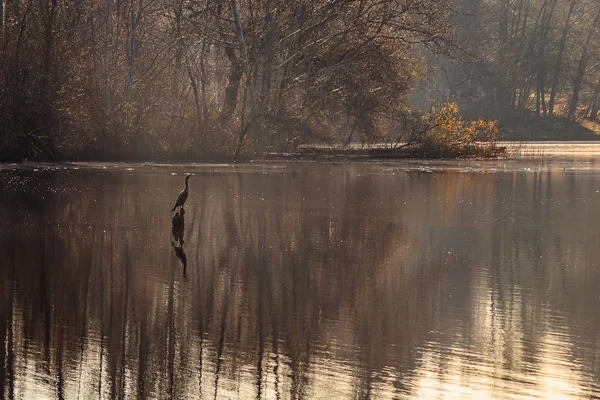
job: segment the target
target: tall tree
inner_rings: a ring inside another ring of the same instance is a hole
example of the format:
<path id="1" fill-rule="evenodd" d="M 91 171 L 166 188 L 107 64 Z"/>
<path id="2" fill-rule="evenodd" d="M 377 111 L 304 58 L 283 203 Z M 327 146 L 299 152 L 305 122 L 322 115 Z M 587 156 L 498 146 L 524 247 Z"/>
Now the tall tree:
<path id="1" fill-rule="evenodd" d="M 567 14 L 564 22 L 564 26 L 559 43 L 559 49 L 554 66 L 550 96 L 548 108 L 548 112 L 550 116 L 554 116 L 554 109 L 556 102 L 559 80 L 562 72 L 563 60 L 567 43 L 567 40 L 571 24 L 571 19 L 575 6 L 577 0 L 571 0 Z"/>
<path id="2" fill-rule="evenodd" d="M 580 91 L 586 71 L 590 55 L 589 52 L 592 39 L 596 33 L 595 31 L 600 20 L 600 8 L 599 6 L 595 17 L 589 28 L 586 39 L 579 62 L 579 63 L 573 84 L 573 90 L 569 106 L 567 117 L 570 120 L 575 120 L 577 108 L 579 103 Z"/>

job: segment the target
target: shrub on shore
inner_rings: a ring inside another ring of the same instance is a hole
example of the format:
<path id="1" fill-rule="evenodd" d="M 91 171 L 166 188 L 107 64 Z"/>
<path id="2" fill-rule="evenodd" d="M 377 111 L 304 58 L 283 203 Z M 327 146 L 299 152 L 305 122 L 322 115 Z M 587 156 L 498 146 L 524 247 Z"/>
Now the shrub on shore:
<path id="1" fill-rule="evenodd" d="M 468 120 L 461 116 L 455 103 L 449 102 L 433 110 L 425 118 L 428 129 L 423 130 L 423 134 L 416 138 L 415 143 L 424 156 L 437 158 L 468 157 L 493 157 L 504 153 L 504 148 L 497 145 L 501 137 L 497 121 L 480 119 L 474 120 Z"/>

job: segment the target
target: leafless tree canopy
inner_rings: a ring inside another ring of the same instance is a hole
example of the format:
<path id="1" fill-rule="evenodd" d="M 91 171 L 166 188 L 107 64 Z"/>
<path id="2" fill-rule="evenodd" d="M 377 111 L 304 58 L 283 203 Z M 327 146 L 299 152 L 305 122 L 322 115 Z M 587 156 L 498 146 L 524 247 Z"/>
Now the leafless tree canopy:
<path id="1" fill-rule="evenodd" d="M 445 1 L 435 0 L 205 0 L 0 0 L 0 107 L 2 111 L 2 153 L 26 156 L 71 154 L 150 156 L 182 154 L 234 154 L 246 149 L 285 148 L 310 140 L 337 141 L 351 134 L 358 139 L 376 139 L 403 106 L 419 73 L 415 46 L 444 47 L 448 40 L 450 7 Z"/>
<path id="2" fill-rule="evenodd" d="M 427 88 L 429 97 L 440 98 L 452 97 L 459 102 L 461 110 L 472 110 L 478 113 L 484 111 L 500 118 L 526 114 L 555 121 L 559 118 L 575 121 L 585 118 L 597 120 L 600 107 L 600 3 L 596 0 L 455 0 L 453 4 L 454 11 L 452 18 L 456 40 L 463 50 L 462 56 L 454 60 L 436 60 L 432 62 L 438 68 L 429 76 L 431 85 Z"/>
<path id="3" fill-rule="evenodd" d="M 410 104 L 423 104 L 432 99 L 453 99 L 462 110 L 492 113 L 495 118 L 524 110 L 540 117 L 596 118 L 600 109 L 600 3 L 596 0 L 69 0 L 0 0 L 0 154 L 22 157 L 76 155 L 83 157 L 164 157 L 221 155 L 231 157 L 243 151 L 286 150 L 300 143 L 394 140 L 394 132 L 411 112 Z"/>

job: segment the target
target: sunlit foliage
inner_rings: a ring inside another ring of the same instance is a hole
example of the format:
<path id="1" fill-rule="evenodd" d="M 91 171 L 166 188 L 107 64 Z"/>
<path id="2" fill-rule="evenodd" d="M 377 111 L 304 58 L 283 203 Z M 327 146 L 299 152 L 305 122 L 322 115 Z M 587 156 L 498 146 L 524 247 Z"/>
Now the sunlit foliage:
<path id="1" fill-rule="evenodd" d="M 459 112 L 457 105 L 451 101 L 433 109 L 432 112 L 426 116 L 431 128 L 418 140 L 424 148 L 426 153 L 431 156 L 451 157 L 462 156 L 483 156 L 487 157 L 501 154 L 505 150 L 497 145 L 500 137 L 497 121 L 480 119 L 474 120 L 466 120 Z"/>

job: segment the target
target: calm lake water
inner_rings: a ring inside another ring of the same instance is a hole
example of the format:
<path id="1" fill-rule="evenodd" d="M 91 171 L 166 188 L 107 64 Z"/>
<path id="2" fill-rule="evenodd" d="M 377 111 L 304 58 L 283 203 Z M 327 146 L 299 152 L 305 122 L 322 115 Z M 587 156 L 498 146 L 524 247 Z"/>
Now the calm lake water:
<path id="1" fill-rule="evenodd" d="M 514 162 L 432 164 L 294 163 L 209 166 L 104 165 L 0 167 L 0 399 L 211 398 L 327 399 L 398 398 L 600 398 L 600 163 Z M 183 245 L 172 228 L 172 207 L 185 173 L 192 173 L 190 196 L 186 205 Z"/>

